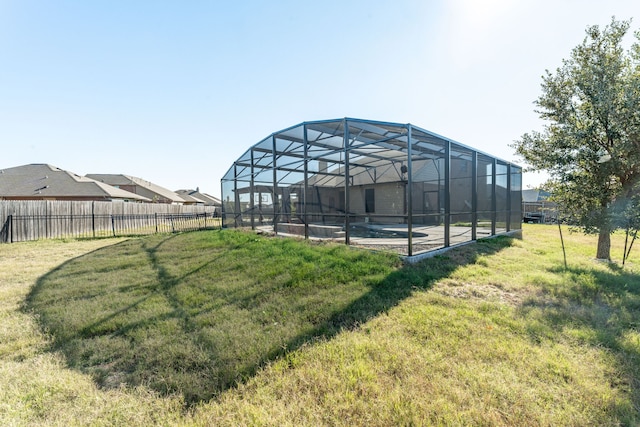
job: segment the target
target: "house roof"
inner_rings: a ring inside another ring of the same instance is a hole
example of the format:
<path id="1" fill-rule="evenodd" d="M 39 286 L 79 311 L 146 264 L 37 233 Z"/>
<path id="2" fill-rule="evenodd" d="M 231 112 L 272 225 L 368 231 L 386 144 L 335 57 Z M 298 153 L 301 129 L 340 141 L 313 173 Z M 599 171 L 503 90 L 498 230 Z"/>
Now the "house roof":
<path id="1" fill-rule="evenodd" d="M 222 206 L 222 204 L 221 199 L 218 198 L 211 195 L 207 193 L 203 193 L 197 192 L 199 198 L 203 198 L 207 201 L 209 201 L 212 205 L 217 206 Z"/>
<path id="2" fill-rule="evenodd" d="M 61 197 L 68 198 L 93 198 L 150 201 L 149 199 L 138 195 L 59 168 L 48 164 L 29 164 L 0 170 L 0 197 L 9 197 L 32 198 L 36 199 Z"/>
<path id="3" fill-rule="evenodd" d="M 186 201 L 192 203 L 201 204 L 205 205 L 205 201 L 197 197 L 191 195 L 190 192 L 193 190 L 177 190 L 176 193 Z"/>
<path id="4" fill-rule="evenodd" d="M 549 192 L 538 189 L 523 189 L 522 192 L 522 201 L 530 203 L 533 202 L 545 201 L 549 198 L 550 194 Z"/>
<path id="5" fill-rule="evenodd" d="M 188 197 L 198 200 L 206 205 L 221 206 L 221 201 L 217 198 L 206 193 L 203 193 L 198 190 L 199 189 L 193 190 L 182 189 L 176 191 L 180 196 L 185 198 Z"/>
<path id="6" fill-rule="evenodd" d="M 523 189 L 522 192 L 522 201 L 525 202 L 537 202 L 538 200 L 539 190 L 537 189 Z"/>
<path id="7" fill-rule="evenodd" d="M 95 180 L 106 183 L 113 186 L 117 186 L 132 185 L 141 187 L 165 199 L 179 203 L 184 203 L 185 201 L 180 195 L 170 190 L 138 177 L 122 174 L 87 174 L 86 176 Z"/>

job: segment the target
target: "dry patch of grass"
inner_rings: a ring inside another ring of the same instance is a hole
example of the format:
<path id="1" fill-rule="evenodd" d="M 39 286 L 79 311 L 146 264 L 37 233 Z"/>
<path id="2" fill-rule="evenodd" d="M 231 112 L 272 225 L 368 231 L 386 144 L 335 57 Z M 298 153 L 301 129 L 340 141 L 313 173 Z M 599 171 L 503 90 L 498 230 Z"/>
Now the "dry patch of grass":
<path id="1" fill-rule="evenodd" d="M 527 298 L 526 293 L 521 293 L 506 291 L 501 284 L 490 284 L 468 283 L 464 282 L 460 283 L 444 282 L 437 285 L 434 290 L 448 296 L 458 298 L 481 300 L 485 301 L 500 302 L 514 306 L 522 303 L 523 299 Z"/>

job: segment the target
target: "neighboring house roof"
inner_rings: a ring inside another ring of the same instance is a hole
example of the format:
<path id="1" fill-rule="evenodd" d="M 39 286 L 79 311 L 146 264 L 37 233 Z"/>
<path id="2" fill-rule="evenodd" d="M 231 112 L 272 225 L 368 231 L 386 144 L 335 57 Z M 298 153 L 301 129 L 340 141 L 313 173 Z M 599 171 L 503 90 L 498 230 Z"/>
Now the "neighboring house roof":
<path id="1" fill-rule="evenodd" d="M 124 187 L 131 191 L 149 198 L 152 199 L 157 199 L 161 201 L 167 201 L 173 203 L 181 204 L 186 201 L 176 193 L 172 191 L 146 180 L 137 177 L 121 174 L 88 174 L 85 176 L 113 186 Z"/>
<path id="2" fill-rule="evenodd" d="M 530 203 L 543 201 L 547 201 L 550 195 L 550 193 L 546 191 L 538 189 L 523 189 L 522 192 L 522 201 L 525 202 Z"/>
<path id="3" fill-rule="evenodd" d="M 0 170 L 0 198 L 22 199 L 29 200 L 49 199 L 82 200 L 118 200 L 151 201 L 144 197 L 73 173 L 48 164 L 30 164 Z"/>
<path id="4" fill-rule="evenodd" d="M 538 200 L 539 190 L 537 189 L 523 189 L 522 192 L 522 201 L 525 202 L 537 202 Z"/>
<path id="5" fill-rule="evenodd" d="M 204 198 L 206 200 L 210 201 L 211 204 L 215 206 L 220 206 L 221 208 L 222 204 L 221 199 L 218 198 L 211 195 L 207 193 L 200 193 L 199 192 L 198 197 Z"/>
<path id="6" fill-rule="evenodd" d="M 205 205 L 205 201 L 189 194 L 190 190 L 177 190 L 176 193 L 185 200 L 185 203 L 194 204 Z"/>
<path id="7" fill-rule="evenodd" d="M 181 190 L 176 191 L 180 196 L 185 198 L 188 197 L 199 201 L 209 206 L 221 206 L 221 201 L 217 198 L 206 193 L 199 192 L 199 189 L 193 190 L 188 190 L 185 189 Z"/>

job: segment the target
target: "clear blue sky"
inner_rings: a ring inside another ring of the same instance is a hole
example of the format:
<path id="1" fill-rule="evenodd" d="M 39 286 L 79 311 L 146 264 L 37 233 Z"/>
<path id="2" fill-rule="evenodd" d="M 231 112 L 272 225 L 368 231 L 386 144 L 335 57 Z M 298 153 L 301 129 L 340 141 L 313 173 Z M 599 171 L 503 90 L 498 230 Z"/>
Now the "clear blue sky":
<path id="1" fill-rule="evenodd" d="M 541 77 L 546 69 L 555 70 L 584 37 L 587 25 L 606 25 L 614 14 L 619 19 L 629 19 L 640 13 L 639 0 L 377 0 L 270 1 L 0 0 L 0 169 L 31 163 L 48 163 L 76 173 L 122 173 L 142 178 L 173 190 L 196 187 L 215 196 L 220 194 L 220 177 L 245 150 L 274 131 L 305 121 L 351 117 L 413 124 L 510 161 L 518 160 L 509 145 L 524 133 L 542 128 L 532 103 L 540 94 Z M 537 185 L 542 177 L 525 174 L 524 187 Z M 640 20 L 631 24 L 632 31 L 640 28 Z"/>

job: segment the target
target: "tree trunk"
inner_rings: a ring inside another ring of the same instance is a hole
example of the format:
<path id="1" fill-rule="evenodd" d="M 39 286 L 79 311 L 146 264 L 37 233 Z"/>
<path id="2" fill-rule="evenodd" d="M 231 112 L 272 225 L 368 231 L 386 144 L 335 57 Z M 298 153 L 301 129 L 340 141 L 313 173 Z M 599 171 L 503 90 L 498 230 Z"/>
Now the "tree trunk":
<path id="1" fill-rule="evenodd" d="M 611 247 L 610 234 L 608 230 L 601 230 L 598 237 L 597 252 L 596 259 L 610 260 L 610 249 Z"/>

